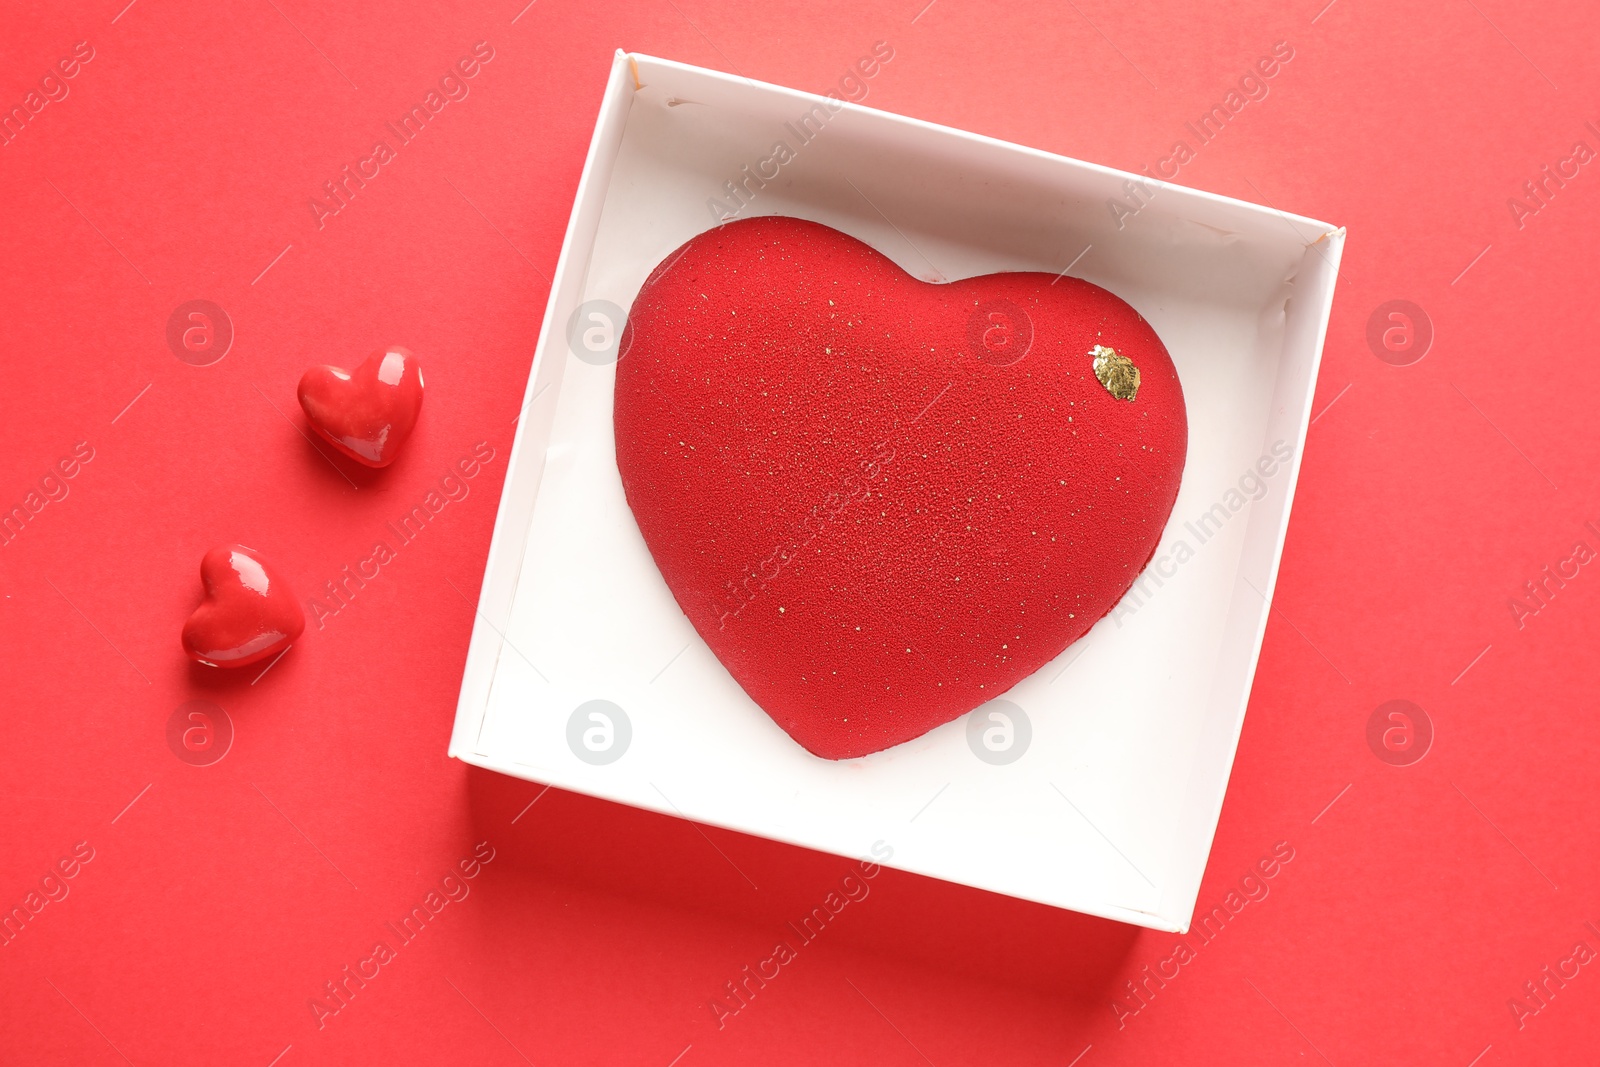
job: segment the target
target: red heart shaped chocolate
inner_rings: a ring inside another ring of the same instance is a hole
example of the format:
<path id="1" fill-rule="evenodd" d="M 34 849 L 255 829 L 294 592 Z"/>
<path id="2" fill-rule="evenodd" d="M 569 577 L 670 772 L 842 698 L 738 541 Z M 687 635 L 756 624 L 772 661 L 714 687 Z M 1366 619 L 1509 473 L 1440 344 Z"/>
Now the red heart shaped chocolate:
<path id="1" fill-rule="evenodd" d="M 201 578 L 206 597 L 185 622 L 182 634 L 183 647 L 190 657 L 212 667 L 242 667 L 270 658 L 286 648 L 304 631 L 304 615 L 288 585 L 251 549 L 237 544 L 215 547 L 202 557 Z"/>
<path id="2" fill-rule="evenodd" d="M 616 458 L 628 502 L 667 585 L 702 638 L 758 705 L 807 750 L 831 760 L 860 756 L 909 740 L 1000 695 L 1059 654 L 1116 604 L 1152 557 L 1175 501 L 1186 453 L 1187 427 L 1181 384 L 1161 340 L 1134 309 L 1108 291 L 1080 280 L 1039 273 L 996 274 L 948 284 L 921 283 L 865 244 L 822 225 L 779 217 L 735 221 L 689 241 L 650 276 L 632 308 L 614 388 Z"/>
<path id="3" fill-rule="evenodd" d="M 361 365 L 349 371 L 333 366 L 317 366 L 306 371 L 298 386 L 298 398 L 311 426 L 343 454 L 367 466 L 381 468 L 391 464 L 414 427 L 422 405 L 424 386 L 420 367 L 414 355 L 404 348 L 393 346 L 375 351 Z"/>

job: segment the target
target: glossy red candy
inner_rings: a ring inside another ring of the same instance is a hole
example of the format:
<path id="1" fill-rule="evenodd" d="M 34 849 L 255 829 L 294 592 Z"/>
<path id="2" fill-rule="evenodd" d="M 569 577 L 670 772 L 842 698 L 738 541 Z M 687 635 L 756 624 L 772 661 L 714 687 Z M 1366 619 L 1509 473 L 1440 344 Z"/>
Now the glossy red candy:
<path id="1" fill-rule="evenodd" d="M 392 463 L 415 426 L 423 400 L 424 384 L 417 358 L 406 349 L 392 346 L 377 350 L 352 371 L 333 366 L 317 366 L 306 371 L 298 386 L 298 399 L 313 429 L 345 455 L 369 467 L 382 468 Z"/>
<path id="2" fill-rule="evenodd" d="M 276 655 L 297 639 L 304 629 L 304 615 L 291 589 L 255 551 L 240 545 L 223 545 L 208 551 L 201 561 L 201 578 L 206 597 L 185 622 L 182 634 L 183 647 L 191 658 L 213 667 L 245 667 Z"/>

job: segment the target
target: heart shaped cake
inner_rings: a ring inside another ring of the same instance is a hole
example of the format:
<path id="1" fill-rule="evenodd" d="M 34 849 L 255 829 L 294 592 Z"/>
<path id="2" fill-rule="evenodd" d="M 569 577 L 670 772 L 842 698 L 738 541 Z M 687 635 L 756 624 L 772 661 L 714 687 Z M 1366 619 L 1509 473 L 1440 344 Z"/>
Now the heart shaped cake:
<path id="1" fill-rule="evenodd" d="M 1000 273 L 942 285 L 918 281 L 869 246 L 827 227 L 789 217 L 738 220 L 693 238 L 654 270 L 632 306 L 616 372 L 614 415 L 617 461 L 629 506 L 669 589 L 699 634 L 752 699 L 801 746 L 829 760 L 858 757 L 910 740 L 1004 693 L 1058 655 L 1115 605 L 1152 557 L 1174 504 L 1185 460 L 1188 428 L 1179 378 L 1160 338 L 1131 306 L 1095 284 L 1044 273 Z"/>

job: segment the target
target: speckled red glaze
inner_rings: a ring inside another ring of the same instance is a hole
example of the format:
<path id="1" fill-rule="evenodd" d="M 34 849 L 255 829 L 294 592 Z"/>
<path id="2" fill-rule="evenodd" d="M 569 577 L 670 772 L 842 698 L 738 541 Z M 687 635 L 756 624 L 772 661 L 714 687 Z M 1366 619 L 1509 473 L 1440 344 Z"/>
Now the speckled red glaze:
<path id="1" fill-rule="evenodd" d="M 361 365 L 349 371 L 333 366 L 317 366 L 306 371 L 298 385 L 298 399 L 313 429 L 345 455 L 365 465 L 381 469 L 393 462 L 414 428 L 422 405 L 424 386 L 420 367 L 413 353 L 396 345 L 374 351 Z"/>
<path id="2" fill-rule="evenodd" d="M 700 235 L 667 259 L 645 283 L 632 309 L 614 390 L 617 459 L 628 502 L 667 585 L 698 632 L 742 687 L 796 742 L 825 759 L 855 758 L 910 740 L 1002 694 L 1055 657 L 1112 608 L 1151 559 L 1173 507 L 1186 456 L 1187 426 L 1182 390 L 1170 357 L 1151 327 L 1125 301 L 1088 282 L 1041 273 L 996 274 L 948 284 L 921 283 L 865 244 L 819 224 L 775 216 L 735 222 Z M 1090 349 L 1110 345 L 1135 363 L 1142 379 L 1135 400 L 1117 400 L 1095 379 Z M 1031 345 L 1019 360 L 1014 344 L 1031 325 Z"/>
<path id="3" fill-rule="evenodd" d="M 251 665 L 278 654 L 300 636 L 304 628 L 304 615 L 289 587 L 254 550 L 237 544 L 219 546 L 207 552 L 201 561 L 201 578 L 206 596 L 184 624 L 181 641 L 190 658 L 211 666 L 233 668 Z"/>

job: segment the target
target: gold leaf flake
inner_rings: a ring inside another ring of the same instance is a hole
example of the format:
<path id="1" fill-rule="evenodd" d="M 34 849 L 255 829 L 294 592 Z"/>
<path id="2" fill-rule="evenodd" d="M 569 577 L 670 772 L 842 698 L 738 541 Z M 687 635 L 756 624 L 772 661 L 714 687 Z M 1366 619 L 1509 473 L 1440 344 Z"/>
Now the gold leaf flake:
<path id="1" fill-rule="evenodd" d="M 1089 353 L 1093 358 L 1093 370 L 1098 380 L 1114 398 L 1132 401 L 1136 397 L 1140 382 L 1140 373 L 1132 361 L 1112 348 L 1096 344 Z"/>

